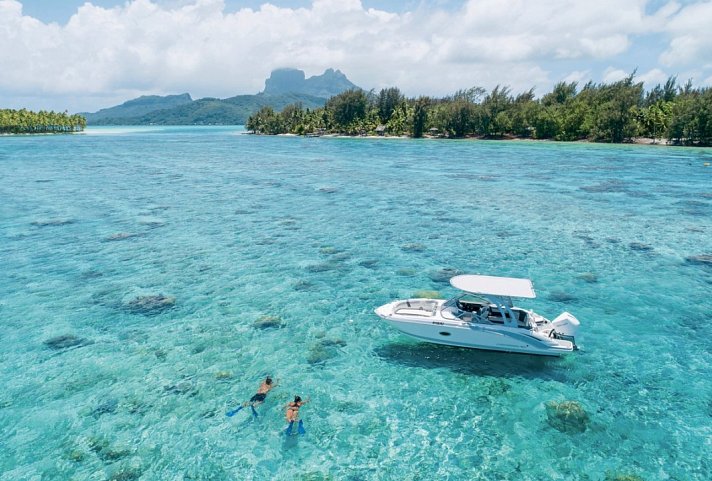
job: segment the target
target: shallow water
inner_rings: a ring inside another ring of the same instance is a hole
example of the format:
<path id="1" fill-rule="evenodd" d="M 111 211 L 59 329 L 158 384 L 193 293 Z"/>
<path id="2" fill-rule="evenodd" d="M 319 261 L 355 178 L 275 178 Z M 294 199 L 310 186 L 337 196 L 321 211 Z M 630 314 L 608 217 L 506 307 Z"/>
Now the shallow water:
<path id="1" fill-rule="evenodd" d="M 712 151 L 671 147 L 509 142 L 261 137 L 242 135 L 240 128 L 153 128 L 91 128 L 82 136 L 0 137 L 0 374 L 4 382 L 0 397 L 0 480 L 90 479 L 191 480 L 427 480 L 558 479 L 597 480 L 632 474 L 647 480 L 712 480 L 712 342 L 708 327 L 712 310 L 712 265 L 687 258 L 712 253 L 712 166 Z M 524 304 L 551 318 L 568 309 L 582 321 L 579 353 L 560 359 L 482 352 L 424 344 L 404 337 L 374 316 L 374 307 L 425 289 L 454 294 L 446 281 L 453 271 L 532 278 L 539 298 Z M 589 417 L 582 433 L 559 430 L 547 414 L 547 402 L 578 401 Z M 266 373 L 280 380 L 254 421 L 247 410 L 229 418 L 224 413 L 251 396 Z M 295 393 L 312 399 L 301 411 L 308 434 L 286 438 L 282 407 Z M 272 327 L 254 325 L 264 316 L 272 316 Z"/>

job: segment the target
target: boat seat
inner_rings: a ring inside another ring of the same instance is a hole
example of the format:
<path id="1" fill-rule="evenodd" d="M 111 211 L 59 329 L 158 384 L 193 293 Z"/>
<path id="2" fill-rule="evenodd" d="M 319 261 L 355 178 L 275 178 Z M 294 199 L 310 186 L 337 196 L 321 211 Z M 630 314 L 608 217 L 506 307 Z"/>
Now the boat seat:
<path id="1" fill-rule="evenodd" d="M 394 313 L 401 315 L 412 315 L 417 316 L 430 317 L 434 315 L 436 311 L 434 310 L 429 310 L 413 308 L 400 308 Z"/>
<path id="2" fill-rule="evenodd" d="M 499 324 L 503 324 L 504 322 L 501 312 L 496 310 L 494 311 L 490 311 L 487 317 L 487 319 L 491 322 Z M 517 317 L 518 324 L 522 325 L 526 324 L 527 312 L 525 311 L 512 311 L 519 314 L 515 314 Z M 506 318 L 509 319 L 509 315 L 506 315 Z"/>
<path id="3" fill-rule="evenodd" d="M 457 300 L 457 307 L 461 310 L 467 312 L 477 312 L 483 307 L 484 307 L 482 304 L 471 302 Z"/>
<path id="4" fill-rule="evenodd" d="M 491 322 L 501 324 L 504 322 L 502 317 L 502 313 L 497 310 L 490 310 L 490 311 L 487 316 L 487 319 Z"/>

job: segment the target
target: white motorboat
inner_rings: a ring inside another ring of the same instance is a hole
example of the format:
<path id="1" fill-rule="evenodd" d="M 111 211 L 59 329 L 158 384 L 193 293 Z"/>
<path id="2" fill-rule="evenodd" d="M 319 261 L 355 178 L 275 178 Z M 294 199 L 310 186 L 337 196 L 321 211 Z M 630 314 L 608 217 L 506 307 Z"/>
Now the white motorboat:
<path id="1" fill-rule="evenodd" d="M 580 323 L 570 312 L 564 312 L 551 321 L 534 312 L 512 305 L 512 298 L 536 298 L 531 280 L 527 279 L 476 275 L 458 275 L 450 279 L 451 286 L 463 292 L 450 300 L 418 298 L 394 301 L 379 307 L 375 311 L 377 315 L 404 333 L 417 339 L 440 344 L 479 349 L 553 356 L 559 356 L 577 349 L 575 338 Z"/>

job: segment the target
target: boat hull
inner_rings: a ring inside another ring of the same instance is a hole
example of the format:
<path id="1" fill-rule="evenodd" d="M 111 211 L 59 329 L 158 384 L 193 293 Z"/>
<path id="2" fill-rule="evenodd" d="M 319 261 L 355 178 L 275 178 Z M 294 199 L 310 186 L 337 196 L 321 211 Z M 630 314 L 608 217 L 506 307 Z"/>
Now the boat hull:
<path id="1" fill-rule="evenodd" d="M 575 347 L 572 342 L 565 340 L 560 340 L 538 335 L 527 329 L 510 328 L 499 326 L 492 326 L 462 321 L 458 319 L 450 320 L 437 315 L 427 316 L 401 316 L 393 314 L 390 304 L 376 309 L 376 314 L 401 332 L 413 338 L 433 343 L 474 349 L 557 357 L 573 351 Z"/>

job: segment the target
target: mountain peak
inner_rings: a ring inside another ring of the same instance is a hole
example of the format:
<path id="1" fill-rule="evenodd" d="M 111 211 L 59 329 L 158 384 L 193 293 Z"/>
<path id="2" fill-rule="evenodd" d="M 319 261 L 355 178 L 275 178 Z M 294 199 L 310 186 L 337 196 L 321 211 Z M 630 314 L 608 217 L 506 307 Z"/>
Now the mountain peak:
<path id="1" fill-rule="evenodd" d="M 298 93 L 311 95 L 324 98 L 329 98 L 349 89 L 357 88 L 340 70 L 331 68 L 326 69 L 322 75 L 306 78 L 304 71 L 292 68 L 281 68 L 272 71 L 270 77 L 265 82 L 264 94 Z"/>

